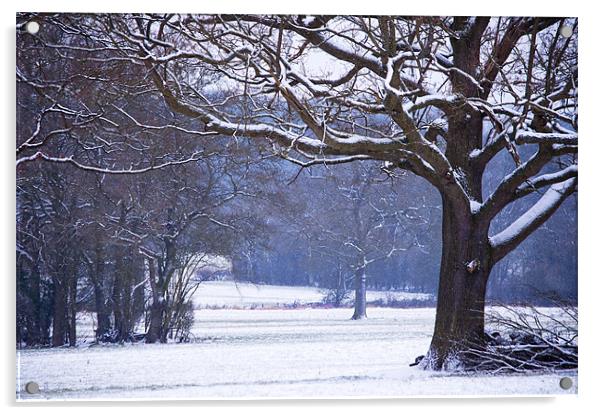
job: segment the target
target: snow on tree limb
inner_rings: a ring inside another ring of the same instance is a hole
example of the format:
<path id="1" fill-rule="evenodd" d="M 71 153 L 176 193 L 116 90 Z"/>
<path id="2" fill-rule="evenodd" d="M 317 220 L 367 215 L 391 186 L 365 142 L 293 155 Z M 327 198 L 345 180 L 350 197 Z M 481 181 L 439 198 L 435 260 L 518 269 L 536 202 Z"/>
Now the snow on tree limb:
<path id="1" fill-rule="evenodd" d="M 32 155 L 19 158 L 16 162 L 16 167 L 18 167 L 22 164 L 38 160 L 43 160 L 51 162 L 69 164 L 83 170 L 106 174 L 140 174 L 155 170 L 159 170 L 169 166 L 180 165 L 198 161 L 202 158 L 207 156 L 207 154 L 201 153 L 196 153 L 184 159 L 159 163 L 140 168 L 136 168 L 132 167 L 128 168 L 118 168 L 118 169 L 106 167 L 93 166 L 75 160 L 73 156 L 65 157 L 56 157 L 47 155 L 41 152 L 37 152 Z"/>
<path id="2" fill-rule="evenodd" d="M 540 171 L 553 157 L 553 153 L 547 147 L 540 147 L 539 151 L 533 155 L 530 159 L 520 164 L 509 174 L 504 177 L 495 189 L 483 203 L 483 207 L 479 213 L 483 217 L 490 220 L 497 214 L 509 203 L 515 199 L 515 192 L 518 187 Z"/>
<path id="3" fill-rule="evenodd" d="M 527 181 L 519 186 L 515 192 L 516 198 L 522 197 L 548 185 L 558 183 L 577 176 L 578 172 L 578 167 L 575 163 L 563 169 L 554 173 L 544 174 L 536 177 Z"/>
<path id="4" fill-rule="evenodd" d="M 490 243 L 492 247 L 494 260 L 498 260 L 502 258 L 549 218 L 558 208 L 566 198 L 576 190 L 578 178 L 574 177 L 560 183 L 553 184 L 535 204 L 515 221 L 505 229 L 490 238 Z"/>
<path id="5" fill-rule="evenodd" d="M 521 91 L 523 81 L 513 75 L 525 73 L 524 60 L 508 60 L 522 36 L 535 34 L 558 22 L 558 18 L 500 18 L 496 22 L 490 17 L 416 20 L 402 17 L 219 15 L 98 15 L 85 24 L 82 33 L 91 32 L 90 43 L 46 41 L 45 47 L 68 61 L 78 56 L 146 68 L 152 82 L 146 92 L 162 96 L 169 109 L 201 124 L 199 129 L 167 122 L 150 122 L 127 112 L 123 105 L 112 105 L 141 131 L 158 132 L 165 128 L 197 137 L 216 134 L 236 139 L 243 137 L 271 142 L 274 153 L 303 167 L 314 164 L 336 164 L 366 158 L 384 160 L 421 175 L 441 191 L 452 195 L 469 211 L 471 201 L 484 199 L 460 178 L 476 174 L 505 146 L 517 158 L 516 144 L 533 143 L 552 144 L 550 151 L 523 167 L 515 157 L 518 169 L 501 183 L 490 203 L 486 200 L 479 214 L 488 221 L 518 194 L 529 191 L 529 180 L 554 156 L 577 152 L 572 113 L 576 108 L 576 72 L 569 58 L 566 73 L 554 75 L 554 82 L 526 97 Z M 485 144 L 477 133 L 466 146 L 456 137 L 480 116 L 488 120 L 477 127 L 494 133 Z M 217 74 L 223 84 L 224 101 L 206 94 L 203 76 L 196 73 L 205 69 Z M 17 68 L 18 75 L 39 90 L 55 83 Z M 390 121 L 386 132 L 358 120 L 371 118 L 371 113 Z M 469 157 L 471 167 L 449 153 L 459 144 Z M 307 70 L 314 56 L 324 64 L 324 71 Z M 535 187 L 554 183 L 553 178 L 540 178 Z M 500 97 L 488 94 L 501 88 L 510 92 Z M 65 28 L 59 17 L 50 17 L 50 23 Z M 518 132 L 513 143 L 511 137 L 519 126 L 534 130 Z M 413 34 L 422 23 L 427 32 Z M 499 42 L 490 43 L 496 29 Z M 550 121 L 550 125 L 540 125 L 542 117 Z M 241 104 L 242 113 L 232 109 Z M 277 113 L 289 110 L 288 117 Z"/>
<path id="6" fill-rule="evenodd" d="M 553 143 L 557 144 L 574 145 L 578 144 L 578 134 L 544 133 L 540 133 L 531 131 L 527 131 L 521 130 L 516 135 L 516 141 L 518 144 L 533 143 L 540 144 Z"/>

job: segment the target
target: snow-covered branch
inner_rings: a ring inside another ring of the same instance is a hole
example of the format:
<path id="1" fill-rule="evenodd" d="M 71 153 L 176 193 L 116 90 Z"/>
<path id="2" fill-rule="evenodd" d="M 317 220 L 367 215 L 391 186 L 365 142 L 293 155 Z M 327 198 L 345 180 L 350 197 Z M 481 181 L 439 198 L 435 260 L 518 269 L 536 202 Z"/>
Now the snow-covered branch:
<path id="1" fill-rule="evenodd" d="M 553 144 L 578 145 L 578 134 L 541 133 L 530 131 L 520 130 L 516 135 L 516 142 L 519 144 L 523 144 L 527 143 L 534 144 Z"/>
<path id="2" fill-rule="evenodd" d="M 86 164 L 76 160 L 73 156 L 63 157 L 58 157 L 50 156 L 42 152 L 37 152 L 32 155 L 19 158 L 16 162 L 16 167 L 18 167 L 22 164 L 38 160 L 44 160 L 50 162 L 69 164 L 83 170 L 105 174 L 140 174 L 155 170 L 159 170 L 169 166 L 180 165 L 195 162 L 208 155 L 204 153 L 196 153 L 183 159 L 158 163 L 143 167 L 116 168 L 95 166 Z"/>
<path id="3" fill-rule="evenodd" d="M 562 182 L 570 178 L 577 177 L 578 171 L 578 167 L 575 163 L 565 168 L 556 172 L 541 175 L 528 180 L 519 186 L 515 192 L 515 197 L 518 198 L 525 196 L 543 187 L 553 184 Z"/>
<path id="4" fill-rule="evenodd" d="M 515 191 L 524 183 L 537 173 L 552 159 L 553 155 L 552 151 L 546 147 L 540 147 L 538 152 L 533 155 L 530 159 L 520 164 L 509 174 L 505 176 L 496 188 L 483 203 L 483 207 L 480 211 L 479 215 L 489 221 L 509 203 L 515 199 Z"/>
<path id="5" fill-rule="evenodd" d="M 490 243 L 492 247 L 494 260 L 498 261 L 518 245 L 543 223 L 559 208 L 563 201 L 575 191 L 577 187 L 577 178 L 575 177 L 559 183 L 553 184 L 539 199 L 535 204 L 531 206 L 528 210 L 515 221 L 505 229 L 490 238 Z"/>

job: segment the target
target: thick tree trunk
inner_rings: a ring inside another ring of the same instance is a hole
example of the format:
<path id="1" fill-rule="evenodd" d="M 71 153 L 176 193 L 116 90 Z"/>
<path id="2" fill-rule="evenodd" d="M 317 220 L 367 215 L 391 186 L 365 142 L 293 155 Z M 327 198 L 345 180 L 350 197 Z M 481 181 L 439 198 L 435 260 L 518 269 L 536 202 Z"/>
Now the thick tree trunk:
<path id="1" fill-rule="evenodd" d="M 454 368 L 462 363 L 457 354 L 472 343 L 482 341 L 484 333 L 484 310 L 486 287 L 492 265 L 487 233 L 487 227 L 474 222 L 474 218 L 467 209 L 462 209 L 444 197 L 443 202 L 443 245 L 435 327 L 432 342 L 423 366 L 437 370 Z"/>
<path id="2" fill-rule="evenodd" d="M 145 337 L 145 343 L 155 343 L 162 340 L 163 336 L 162 330 L 163 314 L 163 308 L 161 299 L 158 297 L 153 299 L 153 302 L 150 308 L 150 318 L 149 327 Z"/>
<path id="3" fill-rule="evenodd" d="M 157 272 L 155 268 L 155 261 L 149 259 L 148 263 L 149 271 L 149 278 L 152 294 L 152 302 L 150 310 L 149 326 L 145 338 L 145 343 L 154 343 L 161 341 L 165 338 L 165 333 L 163 333 L 163 321 L 165 309 L 165 301 L 162 280 L 157 281 Z"/>
<path id="4" fill-rule="evenodd" d="M 63 346 L 65 344 L 67 327 L 67 299 L 65 287 L 63 282 L 55 280 L 54 285 L 52 323 L 52 346 L 55 347 Z"/>
<path id="5" fill-rule="evenodd" d="M 353 320 L 358 320 L 367 318 L 366 309 L 366 275 L 364 267 L 360 267 L 355 271 L 354 278 L 355 297 L 354 302 L 354 313 L 352 317 Z"/>

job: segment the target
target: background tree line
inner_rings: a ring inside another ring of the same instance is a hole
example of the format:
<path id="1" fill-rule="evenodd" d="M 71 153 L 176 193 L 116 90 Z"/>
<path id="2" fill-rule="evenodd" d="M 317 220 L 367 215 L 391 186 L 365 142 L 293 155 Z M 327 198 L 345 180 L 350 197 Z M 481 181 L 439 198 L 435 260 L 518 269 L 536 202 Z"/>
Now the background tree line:
<path id="1" fill-rule="evenodd" d="M 271 160 L 253 165 L 237 157 L 214 157 L 139 175 L 116 175 L 87 172 L 75 167 L 52 163 L 28 164 L 20 174 L 17 189 L 18 212 L 17 221 L 18 343 L 30 345 L 75 345 L 77 313 L 84 310 L 96 312 L 97 338 L 102 341 L 130 341 L 145 333 L 147 342 L 167 341 L 168 337 L 180 339 L 178 329 L 187 317 L 190 295 L 206 275 L 193 271 L 210 255 L 226 256 L 233 264 L 231 276 L 237 280 L 263 284 L 313 286 L 332 291 L 328 301 L 336 305 L 354 300 L 355 289 L 400 290 L 436 294 L 441 212 L 439 199 L 414 175 L 392 177 L 379 170 L 381 166 L 370 161 L 337 168 L 313 167 L 300 173 L 283 162 Z M 575 300 L 577 282 L 565 276 L 576 274 L 576 207 L 573 200 L 519 249 L 494 268 L 488 298 L 512 303 L 538 300 L 544 292 Z M 349 213 L 358 217 L 350 222 Z"/>

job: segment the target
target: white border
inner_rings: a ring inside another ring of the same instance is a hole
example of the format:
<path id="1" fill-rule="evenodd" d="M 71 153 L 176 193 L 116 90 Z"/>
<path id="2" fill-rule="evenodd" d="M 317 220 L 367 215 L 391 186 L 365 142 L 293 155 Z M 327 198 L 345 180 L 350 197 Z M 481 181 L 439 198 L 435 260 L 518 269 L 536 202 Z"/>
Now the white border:
<path id="1" fill-rule="evenodd" d="M 168 407 L 175 406 L 180 410 L 201 406 L 195 412 L 227 413 L 242 412 L 270 414 L 344 411 L 351 414 L 378 411 L 414 411 L 451 414 L 458 413 L 498 414 L 542 412 L 546 414 L 586 413 L 600 410 L 602 391 L 599 391 L 602 355 L 599 350 L 602 343 L 598 318 L 602 313 L 602 304 L 599 299 L 602 288 L 602 274 L 597 259 L 602 237 L 600 222 L 599 187 L 597 179 L 601 177 L 602 160 L 595 159 L 602 156 L 602 131 L 597 125 L 600 116 L 594 112 L 601 106 L 600 69 L 602 65 L 600 51 L 602 20 L 596 7 L 573 1 L 541 1 L 505 0 L 494 2 L 464 2 L 443 0 L 360 2 L 356 0 L 303 0 L 296 3 L 279 1 L 253 0 L 176 1 L 140 0 L 107 0 L 95 2 L 77 2 L 64 0 L 44 1 L 21 0 L 13 5 L 2 3 L 2 62 L 3 98 L 0 102 L 3 129 L 1 179 L 4 198 L 1 204 L 5 226 L 2 241 L 2 305 L 3 309 L 2 348 L 3 365 L 1 389 L 3 405 L 12 413 L 18 406 L 20 412 L 30 413 L 42 411 L 49 413 L 81 412 L 106 414 L 108 406 L 143 407 L 145 412 L 164 413 Z M 240 401 L 176 401 L 119 402 L 109 403 L 49 403 L 47 408 L 40 408 L 40 403 L 14 404 L 14 335 L 15 296 L 14 267 L 15 209 L 14 190 L 15 82 L 14 78 L 15 44 L 14 25 L 16 11 L 107 12 L 149 11 L 162 12 L 212 12 L 340 14 L 469 15 L 516 15 L 579 16 L 581 131 L 579 210 L 579 269 L 580 337 L 579 397 L 565 396 L 554 398 L 474 398 L 469 400 L 449 399 L 350 400 Z"/>

